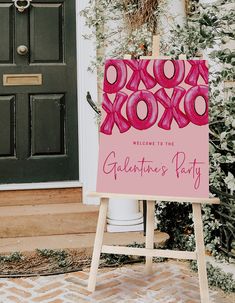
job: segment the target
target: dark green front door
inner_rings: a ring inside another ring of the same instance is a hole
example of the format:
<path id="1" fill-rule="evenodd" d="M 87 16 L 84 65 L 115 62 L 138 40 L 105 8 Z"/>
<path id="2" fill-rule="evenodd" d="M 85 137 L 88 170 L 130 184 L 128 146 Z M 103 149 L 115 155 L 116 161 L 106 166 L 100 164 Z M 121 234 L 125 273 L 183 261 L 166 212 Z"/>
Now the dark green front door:
<path id="1" fill-rule="evenodd" d="M 12 1 L 0 0 L 0 183 L 42 182 L 49 181 L 78 180 L 78 157 L 76 72 L 76 43 L 75 0 L 58 1 L 54 0 L 32 0 L 29 7 L 24 12 L 19 12 Z M 24 6 L 28 2 L 22 2 Z M 19 0 L 16 4 L 21 4 Z"/>

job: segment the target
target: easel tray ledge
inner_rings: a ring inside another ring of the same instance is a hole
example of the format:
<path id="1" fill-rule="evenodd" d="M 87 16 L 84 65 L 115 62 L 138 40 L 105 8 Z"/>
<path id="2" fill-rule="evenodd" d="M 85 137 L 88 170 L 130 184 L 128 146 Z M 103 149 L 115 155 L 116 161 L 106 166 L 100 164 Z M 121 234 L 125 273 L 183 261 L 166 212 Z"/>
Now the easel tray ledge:
<path id="1" fill-rule="evenodd" d="M 162 201 L 167 202 L 177 202 L 190 203 L 211 204 L 220 204 L 220 202 L 219 198 L 213 197 L 207 198 L 187 197 L 165 196 L 149 195 L 129 194 L 112 193 L 94 192 L 89 192 L 87 195 L 90 197 L 94 197 L 111 199 L 113 198 L 117 199 L 118 198 L 123 199 L 123 198 L 127 199 L 131 199 L 142 200 L 162 202 Z"/>

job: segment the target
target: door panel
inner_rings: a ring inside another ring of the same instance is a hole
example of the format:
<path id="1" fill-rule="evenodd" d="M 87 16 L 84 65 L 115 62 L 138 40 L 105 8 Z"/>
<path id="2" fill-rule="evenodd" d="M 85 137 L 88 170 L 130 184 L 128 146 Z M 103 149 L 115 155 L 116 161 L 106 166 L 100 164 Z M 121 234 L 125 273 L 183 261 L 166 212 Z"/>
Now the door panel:
<path id="1" fill-rule="evenodd" d="M 13 47 L 14 39 L 13 35 L 14 31 L 14 11 L 13 4 L 8 4 L 0 3 L 0 11 L 1 29 L 1 33 L 0 54 L 0 63 L 13 63 Z"/>
<path id="2" fill-rule="evenodd" d="M 62 62 L 63 60 L 63 8 L 63 4 L 48 4 L 32 4 L 30 16 L 30 46 L 31 50 L 30 55 L 31 63 L 46 62 Z"/>
<path id="3" fill-rule="evenodd" d="M 4 26 L 3 36 L 4 47 L 0 44 L 0 146 L 0 183 L 42 182 L 49 181 L 78 180 L 78 145 L 77 122 L 76 37 L 75 0 L 67 0 L 63 1 L 51 0 L 32 1 L 30 7 L 22 13 L 18 12 L 11 1 L 0 0 L 0 19 Z M 42 85 L 26 85 L 4 86 L 2 78 L 6 74 L 42 74 Z M 22 44 L 28 47 L 28 53 L 23 55 L 18 53 L 16 48 Z"/>
<path id="4" fill-rule="evenodd" d="M 65 126 L 65 113 L 64 94 L 53 94 L 51 95 L 39 95 L 31 96 L 32 133 L 31 137 L 32 143 L 32 156 L 39 155 L 49 155 L 63 154 L 65 153 L 64 142 L 66 141 L 64 128 Z"/>
<path id="5" fill-rule="evenodd" d="M 15 147 L 14 149 L 15 143 L 15 97 L 13 96 L 0 96 L 0 143 L 1 141 L 0 150 L 0 157 L 13 157 L 15 152 Z"/>

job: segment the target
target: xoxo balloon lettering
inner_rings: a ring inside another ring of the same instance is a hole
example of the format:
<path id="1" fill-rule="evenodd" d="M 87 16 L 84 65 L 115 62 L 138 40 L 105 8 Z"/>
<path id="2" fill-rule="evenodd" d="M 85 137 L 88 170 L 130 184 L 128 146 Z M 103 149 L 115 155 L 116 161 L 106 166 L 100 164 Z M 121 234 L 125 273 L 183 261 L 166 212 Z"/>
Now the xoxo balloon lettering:
<path id="1" fill-rule="evenodd" d="M 208 124 L 208 85 L 208 69 L 205 60 L 187 60 L 189 61 L 178 60 L 111 60 L 106 61 L 105 67 L 104 84 L 104 92 L 102 105 L 105 115 L 100 128 L 101 132 L 107 135 L 111 135 L 115 125 L 121 133 L 125 133 L 132 127 L 140 131 L 148 129 L 157 123 L 159 128 L 169 131 L 175 123 L 179 128 L 183 128 L 191 123 L 198 126 Z M 205 103 L 203 114 L 197 111 L 197 105 L 199 96 Z M 146 108 L 146 114 L 143 119 L 139 109 L 140 102 L 142 102 Z M 168 68 L 168 74 L 165 73 Z"/>
<path id="2" fill-rule="evenodd" d="M 191 122 L 194 124 L 199 126 L 208 124 L 208 87 L 200 85 L 187 90 L 189 91 L 185 94 L 185 89 L 178 87 L 174 88 L 171 98 L 163 87 L 154 94 L 144 90 L 138 91 L 132 94 L 128 97 L 123 93 L 117 93 L 113 105 L 106 94 L 104 94 L 104 100 L 102 106 L 106 113 L 106 117 L 103 122 L 100 128 L 101 132 L 107 135 L 111 135 L 115 123 L 121 133 L 128 131 L 132 125 L 135 129 L 143 130 L 148 129 L 156 123 L 158 116 L 158 101 L 165 109 L 158 124 L 159 127 L 166 130 L 170 130 L 174 118 L 180 129 L 181 128 L 186 127 Z M 204 100 L 206 109 L 202 115 L 197 112 L 195 106 L 196 99 L 201 96 Z M 143 101 L 147 109 L 147 113 L 145 118 L 142 120 L 138 114 L 138 105 L 140 101 Z M 183 99 L 184 105 L 185 113 L 179 108 L 181 100 Z M 125 116 L 121 113 L 122 107 L 126 104 Z"/>
<path id="3" fill-rule="evenodd" d="M 126 86 L 127 90 L 136 91 L 139 89 L 140 81 L 144 84 L 146 89 L 151 89 L 157 84 L 165 88 L 172 88 L 177 86 L 184 80 L 185 74 L 185 64 L 183 60 L 154 60 L 152 68 L 151 73 L 147 69 L 151 60 L 115 60 L 111 59 L 106 61 L 105 68 L 104 87 L 104 91 L 108 93 L 114 93 L 120 90 Z M 208 84 L 208 70 L 205 60 L 188 60 L 191 67 L 185 79 L 185 83 L 189 85 L 194 86 L 198 84 L 198 80 L 200 76 L 204 80 L 205 84 Z M 170 78 L 166 76 L 165 69 L 165 64 L 169 61 L 173 64 L 173 74 Z M 114 67 L 116 74 L 116 78 L 113 82 L 109 80 L 109 69 L 111 66 Z M 127 74 L 128 76 L 127 66 L 129 67 L 132 73 L 129 80 L 127 82 Z"/>

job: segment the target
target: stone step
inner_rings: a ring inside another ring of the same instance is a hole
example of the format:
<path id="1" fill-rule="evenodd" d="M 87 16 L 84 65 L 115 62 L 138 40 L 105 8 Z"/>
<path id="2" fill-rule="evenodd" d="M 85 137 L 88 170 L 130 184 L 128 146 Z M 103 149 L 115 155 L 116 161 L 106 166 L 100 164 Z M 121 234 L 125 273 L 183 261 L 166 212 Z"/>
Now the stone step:
<path id="1" fill-rule="evenodd" d="M 0 224 L 1 238 L 23 237 L 57 235 L 63 235 L 81 233 L 90 233 L 96 231 L 96 227 L 98 215 L 99 207 L 92 205 L 87 205 L 80 203 L 65 203 L 61 204 L 52 204 L 32 205 L 10 206 L 0 206 Z"/>
<path id="2" fill-rule="evenodd" d="M 0 206 L 6 206 L 27 205 L 50 204 L 67 203 L 78 203 L 82 202 L 82 190 L 81 186 L 76 188 L 65 188 L 45 189 L 23 190 L 8 190 L 0 191 Z"/>
<path id="3" fill-rule="evenodd" d="M 86 255 L 91 255 L 94 243 L 95 233 L 84 233 L 80 234 L 69 234 L 63 235 L 45 236 L 25 237 L 11 238 L 7 238 L 1 239 L 0 249 L 0 253 L 3 254 L 11 253 L 16 251 L 23 252 L 33 251 L 36 249 L 76 249 L 81 250 L 81 253 L 86 253 Z M 145 242 L 145 238 L 142 232 L 111 233 L 105 232 L 104 237 L 104 244 L 109 245 L 126 245 L 131 244 L 135 242 L 141 244 Z M 155 235 L 154 240 L 157 245 L 164 246 L 165 242 L 169 239 L 169 235 L 166 233 L 155 231 Z"/>

